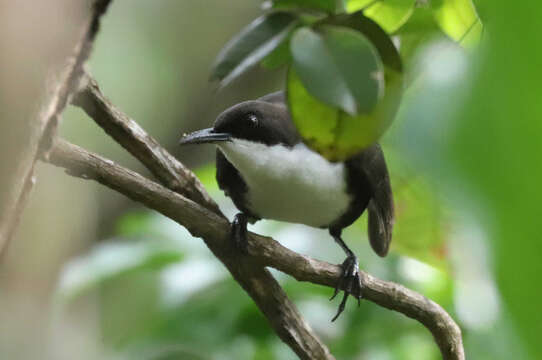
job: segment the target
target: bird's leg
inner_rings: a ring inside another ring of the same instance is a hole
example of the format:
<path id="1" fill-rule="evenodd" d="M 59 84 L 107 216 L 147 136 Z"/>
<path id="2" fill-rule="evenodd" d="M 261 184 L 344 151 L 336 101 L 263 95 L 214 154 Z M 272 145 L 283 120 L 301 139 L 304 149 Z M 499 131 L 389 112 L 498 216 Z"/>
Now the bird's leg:
<path id="1" fill-rule="evenodd" d="M 337 313 L 331 321 L 335 321 L 344 310 L 348 296 L 351 295 L 355 297 L 358 301 L 358 307 L 362 296 L 362 284 L 359 272 L 358 260 L 354 253 L 351 251 L 341 238 L 341 230 L 330 229 L 330 234 L 346 253 L 347 257 L 342 264 L 342 275 L 338 282 L 333 295 L 330 300 L 334 299 L 342 288 L 345 291 Z"/>
<path id="2" fill-rule="evenodd" d="M 247 246 L 248 248 L 247 235 L 247 226 L 248 218 L 246 214 L 239 212 L 233 219 L 231 229 L 230 236 L 236 247 L 240 253 L 244 254 L 248 254 Z"/>

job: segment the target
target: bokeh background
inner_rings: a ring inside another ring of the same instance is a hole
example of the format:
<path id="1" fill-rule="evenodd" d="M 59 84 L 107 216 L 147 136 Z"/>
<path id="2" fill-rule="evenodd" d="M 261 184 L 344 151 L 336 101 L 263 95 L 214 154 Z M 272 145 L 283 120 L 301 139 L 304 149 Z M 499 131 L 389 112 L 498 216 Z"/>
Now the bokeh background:
<path id="1" fill-rule="evenodd" d="M 382 141 L 390 169 L 396 199 L 397 224 L 390 256 L 382 260 L 372 253 L 366 239 L 365 216 L 347 230 L 344 237 L 359 256 L 361 267 L 374 275 L 412 288 L 444 306 L 462 327 L 467 356 L 471 359 L 536 359 L 542 351 L 536 346 L 541 330 L 539 278 L 541 274 L 538 209 L 541 202 L 540 134 L 542 105 L 539 85 L 542 52 L 536 35 L 541 31 L 537 21 L 542 5 L 526 2 L 521 7 L 501 1 L 475 2 L 487 29 L 480 46 L 462 48 L 426 22 L 428 16 L 416 8 L 417 21 L 404 32 L 402 51 L 407 68 L 408 87 L 398 117 Z M 0 266 L 0 359 L 293 359 L 295 355 L 276 338 L 255 306 L 203 244 L 173 222 L 96 183 L 72 178 L 51 165 L 39 164 L 36 187 L 17 234 Z M 283 88 L 284 70 L 266 71 L 255 69 L 221 92 L 207 81 L 215 55 L 236 32 L 261 13 L 259 0 L 155 1 L 114 1 L 103 21 L 88 67 L 107 96 L 198 175 L 229 217 L 235 213 L 232 203 L 219 192 L 214 177 L 214 150 L 211 146 L 177 149 L 176 142 L 183 132 L 209 126 L 220 111 L 239 102 Z M 281 284 L 338 359 L 405 360 L 439 359 L 439 352 L 429 332 L 416 322 L 365 301 L 359 309 L 351 302 L 338 322 L 329 323 L 338 303 L 328 301 L 332 289 L 298 282 L 277 272 Z M 148 172 L 77 108 L 68 107 L 60 128 L 62 137 L 148 176 Z M 251 229 L 272 236 L 294 250 L 337 264 L 344 256 L 325 231 L 264 220 Z"/>

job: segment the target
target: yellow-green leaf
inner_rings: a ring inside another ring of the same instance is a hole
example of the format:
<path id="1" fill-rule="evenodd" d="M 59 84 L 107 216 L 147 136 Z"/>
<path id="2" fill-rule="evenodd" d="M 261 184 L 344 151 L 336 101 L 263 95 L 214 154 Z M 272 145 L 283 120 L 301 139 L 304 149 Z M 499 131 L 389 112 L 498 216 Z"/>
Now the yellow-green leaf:
<path id="1" fill-rule="evenodd" d="M 293 58 L 293 66 L 303 85 L 314 97 L 327 104 L 341 109 L 351 115 L 362 114 L 368 114 L 372 112 L 383 93 L 383 67 L 375 48 L 360 32 L 344 27 L 326 25 L 320 27 L 319 32 L 308 28 L 301 28 L 294 33 L 291 43 L 291 50 Z"/>
<path id="2" fill-rule="evenodd" d="M 337 108 L 332 107 L 319 101 L 307 91 L 293 67 L 291 67 L 288 74 L 287 89 L 287 99 L 292 119 L 305 142 L 310 147 L 332 161 L 343 160 L 357 153 L 373 143 L 379 138 L 389 125 L 395 115 L 400 99 L 401 75 L 393 71 L 389 72 L 387 87 L 387 92 L 377 105 L 372 113 L 353 116 Z"/>
<path id="3" fill-rule="evenodd" d="M 400 27 L 406 23 L 414 11 L 416 0 L 349 0 L 347 3 L 347 11 L 351 13 L 364 9 L 364 14 L 379 24 L 386 32 L 391 33 L 397 31 Z"/>
<path id="4" fill-rule="evenodd" d="M 477 14 L 475 7 L 471 0 L 442 0 L 441 5 L 436 8 L 434 12 L 435 18 L 441 29 L 445 33 L 454 40 L 458 41 L 467 46 L 476 44 L 480 39 L 483 27 Z"/>

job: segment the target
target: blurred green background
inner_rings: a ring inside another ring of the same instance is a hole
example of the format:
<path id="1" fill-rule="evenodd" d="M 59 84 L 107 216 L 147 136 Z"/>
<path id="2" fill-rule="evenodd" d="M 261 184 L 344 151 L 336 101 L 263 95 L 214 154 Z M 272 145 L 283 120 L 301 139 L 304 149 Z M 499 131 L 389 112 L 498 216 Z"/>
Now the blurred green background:
<path id="1" fill-rule="evenodd" d="M 538 281 L 541 274 L 538 209 L 542 202 L 540 157 L 542 100 L 538 89 L 542 51 L 539 44 L 541 4 L 523 1 L 520 7 L 505 1 L 475 2 L 488 31 L 479 47 L 460 48 L 437 29 L 423 6 L 416 8 L 400 36 L 409 85 L 397 119 L 382 140 L 389 165 L 396 199 L 397 219 L 391 254 L 383 260 L 372 254 L 366 239 L 365 215 L 343 235 L 359 256 L 361 267 L 376 276 L 404 284 L 444 306 L 462 327 L 468 359 L 542 359 L 542 351 L 536 346 L 542 330 Z M 36 190 L 0 272 L 0 358 L 11 359 L 292 359 L 294 355 L 270 330 L 265 319 L 199 239 L 192 239 L 182 227 L 100 185 L 67 176 L 58 169 L 41 163 Z M 114 1 L 103 21 L 89 67 L 105 94 L 183 162 L 193 168 L 230 218 L 236 210 L 218 189 L 214 177 L 214 150 L 211 146 L 178 149 L 175 145 L 181 133 L 210 125 L 218 113 L 237 102 L 258 97 L 283 87 L 284 70 L 266 71 L 255 69 L 219 93 L 207 81 L 213 60 L 225 42 L 261 12 L 259 0 Z M 429 332 L 416 322 L 365 301 L 360 308 L 350 305 L 338 322 L 330 323 L 338 302 L 328 302 L 331 289 L 298 282 L 277 272 L 280 282 L 337 359 L 406 360 L 440 359 L 439 352 Z M 264 220 L 251 229 L 273 237 L 294 250 L 337 264 L 344 256 L 325 231 Z M 78 109 L 70 107 L 65 114 L 60 134 L 68 140 L 148 175 L 143 168 Z"/>

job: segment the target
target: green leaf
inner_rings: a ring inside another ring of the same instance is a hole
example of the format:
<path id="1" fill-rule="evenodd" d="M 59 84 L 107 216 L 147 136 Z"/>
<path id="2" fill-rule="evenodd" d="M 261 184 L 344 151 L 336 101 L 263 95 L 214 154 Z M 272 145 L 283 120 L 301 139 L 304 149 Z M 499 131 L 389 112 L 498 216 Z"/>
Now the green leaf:
<path id="1" fill-rule="evenodd" d="M 287 38 L 283 40 L 281 44 L 261 61 L 260 64 L 265 68 L 271 70 L 276 69 L 290 62 L 292 58 L 290 51 L 290 41 L 291 37 L 287 37 Z"/>
<path id="2" fill-rule="evenodd" d="M 391 248 L 391 252 L 408 256 L 443 270 L 449 269 L 450 264 L 446 242 L 449 238 L 449 230 L 453 223 L 453 215 L 450 211 L 450 206 L 443 198 L 438 188 L 424 177 L 417 168 L 413 168 L 409 158 L 404 153 L 403 149 L 398 149 L 395 140 L 388 146 L 385 141 L 382 145 L 386 160 L 391 176 L 395 210 L 395 220 Z M 360 230 L 360 235 L 364 237 L 367 232 L 367 217 L 360 217 L 355 224 L 356 228 Z M 399 125 L 408 126 L 404 124 Z"/>
<path id="3" fill-rule="evenodd" d="M 296 26 L 298 19 L 294 14 L 283 12 L 275 12 L 260 17 L 247 26 L 222 49 L 215 62 L 210 79 L 213 80 L 220 80 L 221 86 L 225 86 L 237 77 L 256 64 L 275 49 L 288 35 Z"/>
<path id="4" fill-rule="evenodd" d="M 416 0 L 349 0 L 347 3 L 347 12 L 355 12 L 364 9 L 364 14 L 375 21 L 388 33 L 392 33 L 398 30 L 401 26 L 405 24 L 413 13 L 416 4 Z"/>
<path id="5" fill-rule="evenodd" d="M 354 116 L 348 114 L 341 110 L 323 103 L 310 94 L 301 81 L 294 68 L 291 67 L 288 74 L 287 89 L 287 96 L 288 104 L 292 118 L 297 128 L 307 145 L 332 161 L 343 160 L 357 153 L 373 143 L 378 139 L 389 125 L 395 114 L 400 98 L 394 86 L 389 87 L 390 91 L 371 114 L 361 114 Z M 400 83 L 392 75 L 390 85 Z"/>
<path id="6" fill-rule="evenodd" d="M 337 160 L 344 159 L 360 151 L 377 140 L 391 123 L 397 111 L 401 99 L 403 86 L 402 65 L 398 52 L 388 35 L 372 20 L 359 13 L 335 16 L 324 20 L 315 25 L 320 28 L 332 25 L 337 25 L 350 28 L 361 32 L 376 48 L 384 65 L 384 89 L 383 94 L 372 111 L 354 116 L 350 115 L 339 109 L 320 102 L 316 95 L 309 91 L 294 66 L 289 71 L 287 87 L 287 93 L 289 106 L 292 117 L 301 135 L 309 146 L 331 160 Z M 315 78 L 317 79 L 326 72 L 319 72 Z M 323 56 L 315 56 L 317 61 L 321 61 Z M 329 81 L 338 81 L 336 77 Z M 330 82 L 323 82 L 326 87 Z"/>
<path id="7" fill-rule="evenodd" d="M 371 43 L 376 49 L 384 65 L 389 68 L 397 72 L 402 72 L 402 62 L 398 52 L 389 35 L 373 20 L 367 17 L 360 11 L 352 14 L 345 14 L 327 18 L 319 22 L 318 25 L 333 25 L 347 27 L 355 30 L 363 34 Z"/>
<path id="8" fill-rule="evenodd" d="M 419 47 L 431 42 L 435 38 L 443 35 L 441 30 L 434 16 L 433 9 L 429 7 L 421 7 L 416 9 L 416 10 L 407 23 L 400 29 L 396 35 L 400 40 L 400 52 L 402 60 L 406 63 L 413 59 L 413 56 Z"/>
<path id="9" fill-rule="evenodd" d="M 138 241 L 127 242 L 119 241 L 102 242 L 93 248 L 89 254 L 71 261 L 64 270 L 58 290 L 59 295 L 65 299 L 72 299 L 100 284 L 130 273 L 141 271 L 160 269 L 172 263 L 182 260 L 182 253 L 178 250 L 171 247 L 149 242 Z"/>
<path id="10" fill-rule="evenodd" d="M 329 13 L 334 13 L 339 10 L 343 7 L 342 0 L 273 0 L 273 8 L 281 8 L 287 9 L 296 8 L 313 9 L 318 10 Z"/>
<path id="11" fill-rule="evenodd" d="M 383 91 L 383 68 L 376 50 L 366 38 L 360 33 L 347 28 L 326 25 L 321 27 L 319 32 L 306 28 L 301 28 L 294 33 L 291 43 L 291 50 L 293 58 L 293 66 L 305 88 L 315 97 L 326 104 L 337 107 L 352 115 L 361 113 L 368 114 L 374 109 Z"/>
<path id="12" fill-rule="evenodd" d="M 435 9 L 434 14 L 436 20 L 443 32 L 456 41 L 461 42 L 461 44 L 468 46 L 477 44 L 481 37 L 483 27 L 477 14 L 474 5 L 471 0 L 443 0 L 440 6 Z"/>
<path id="13" fill-rule="evenodd" d="M 451 222 L 442 201 L 438 196 L 438 191 L 420 176 L 404 169 L 404 165 L 390 164 L 390 168 L 395 169 L 395 175 L 392 179 L 392 184 L 396 213 L 396 217 L 393 234 L 392 249 L 400 253 L 417 259 L 442 269 L 446 268 L 449 264 L 446 255 L 446 240 L 447 230 Z M 387 151 L 386 155 L 388 162 L 405 162 L 404 158 L 397 156 L 397 161 L 393 159 L 393 152 Z"/>

